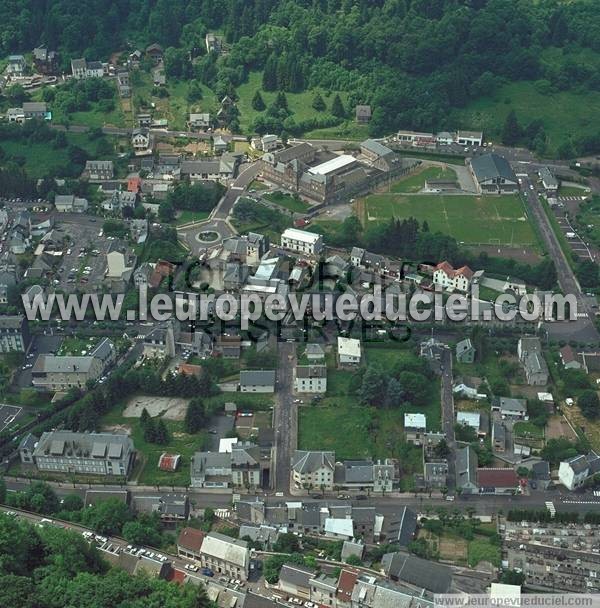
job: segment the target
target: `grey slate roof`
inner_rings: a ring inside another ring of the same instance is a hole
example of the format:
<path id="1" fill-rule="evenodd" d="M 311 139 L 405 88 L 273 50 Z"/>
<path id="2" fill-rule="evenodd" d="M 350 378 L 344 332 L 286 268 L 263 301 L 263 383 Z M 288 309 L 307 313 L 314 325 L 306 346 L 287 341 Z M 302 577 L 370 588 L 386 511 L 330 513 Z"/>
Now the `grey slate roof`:
<path id="1" fill-rule="evenodd" d="M 481 183 L 489 180 L 501 178 L 513 182 L 518 182 L 514 172 L 505 158 L 494 153 L 474 157 L 471 161 L 471 167 L 478 181 Z"/>
<path id="2" fill-rule="evenodd" d="M 305 451 L 297 450 L 292 458 L 292 468 L 300 474 L 306 474 L 314 472 L 323 466 L 325 466 L 333 470 L 335 466 L 335 456 L 334 452 L 316 451 Z"/>
<path id="3" fill-rule="evenodd" d="M 393 151 L 379 142 L 375 140 L 371 139 L 367 139 L 361 143 L 361 147 L 365 148 L 371 152 L 380 156 L 385 156 L 389 154 L 393 154 Z"/>
<path id="4" fill-rule="evenodd" d="M 275 382 L 276 374 L 275 370 L 244 370 L 240 372 L 240 385 L 245 386 L 274 386 Z"/>
<path id="5" fill-rule="evenodd" d="M 394 579 L 397 579 L 427 590 L 433 593 L 446 593 L 450 588 L 452 580 L 452 575 L 449 567 L 400 552 L 385 554 L 381 561 L 382 566 L 387 575 Z"/>
<path id="6" fill-rule="evenodd" d="M 310 580 L 316 573 L 316 571 L 310 568 L 293 564 L 284 564 L 281 569 L 279 577 L 279 580 L 294 586 L 308 589 Z"/>

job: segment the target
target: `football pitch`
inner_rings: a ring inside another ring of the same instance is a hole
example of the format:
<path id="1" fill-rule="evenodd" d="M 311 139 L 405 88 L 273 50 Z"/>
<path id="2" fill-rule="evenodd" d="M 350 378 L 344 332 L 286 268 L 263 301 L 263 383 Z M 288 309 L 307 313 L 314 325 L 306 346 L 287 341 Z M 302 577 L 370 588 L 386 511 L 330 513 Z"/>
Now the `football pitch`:
<path id="1" fill-rule="evenodd" d="M 366 228 L 371 222 L 388 222 L 391 218 L 404 219 L 412 217 L 420 222 L 427 221 L 431 232 L 440 232 L 453 236 L 457 241 L 469 244 L 493 244 L 519 246 L 531 246 L 536 244 L 537 240 L 526 213 L 523 203 L 518 195 L 483 196 L 453 195 L 405 195 L 389 193 L 371 195 L 360 201 L 357 210 Z"/>

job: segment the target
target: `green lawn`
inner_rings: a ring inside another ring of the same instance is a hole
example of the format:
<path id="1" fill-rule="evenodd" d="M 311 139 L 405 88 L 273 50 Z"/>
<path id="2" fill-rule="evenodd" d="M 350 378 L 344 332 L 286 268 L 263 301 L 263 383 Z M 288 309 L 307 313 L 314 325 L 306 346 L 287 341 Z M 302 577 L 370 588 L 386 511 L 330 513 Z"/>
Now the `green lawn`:
<path id="1" fill-rule="evenodd" d="M 588 236 L 595 244 L 600 244 L 600 199 L 596 197 L 590 200 L 580 204 L 578 213 L 576 217 L 578 232 Z"/>
<path id="2" fill-rule="evenodd" d="M 413 217 L 420 221 L 427 221 L 431 231 L 438 231 L 453 236 L 460 242 L 470 244 L 487 244 L 492 243 L 518 245 L 535 245 L 537 240 L 519 195 L 483 196 L 453 195 L 421 195 L 375 194 L 367 197 L 364 202 L 363 223 L 372 222 L 385 222 L 393 218 L 403 219 Z"/>
<path id="3" fill-rule="evenodd" d="M 417 173 L 408 176 L 393 184 L 390 190 L 395 193 L 413 193 L 418 192 L 424 188 L 426 180 L 433 179 L 445 179 L 452 180 L 456 179 L 456 173 L 452 168 L 432 167 L 428 167 Z"/>
<path id="4" fill-rule="evenodd" d="M 600 120 L 600 92 L 577 91 L 552 93 L 548 94 L 539 92 L 533 82 L 516 82 L 501 87 L 492 97 L 482 98 L 473 101 L 464 109 L 456 111 L 452 123 L 471 129 L 483 130 L 487 141 L 498 141 L 507 115 L 513 108 L 520 123 L 526 125 L 534 119 L 542 119 L 548 138 L 548 146 L 550 154 L 555 154 L 559 145 L 571 138 L 579 138 L 588 134 Z"/>
<path id="5" fill-rule="evenodd" d="M 310 209 L 310 205 L 299 198 L 294 197 L 290 195 L 279 192 L 274 192 L 263 195 L 263 198 L 268 201 L 293 212 L 303 213 Z"/>
<path id="6" fill-rule="evenodd" d="M 65 337 L 61 344 L 57 353 L 58 355 L 81 356 L 84 352 L 89 353 L 92 348 L 99 342 L 99 338 L 90 337 L 92 338 Z"/>
<path id="7" fill-rule="evenodd" d="M 0 147 L 10 156 L 23 158 L 25 168 L 30 176 L 34 178 L 40 178 L 67 168 L 70 162 L 67 149 L 63 148 L 58 149 L 46 142 L 30 142 L 5 140 L 0 143 Z M 67 133 L 67 139 L 69 143 L 80 147 L 94 157 L 97 143 L 91 140 L 86 134 L 79 134 Z"/>
<path id="8" fill-rule="evenodd" d="M 468 543 L 468 565 L 471 567 L 475 567 L 479 562 L 484 561 L 492 563 L 495 567 L 500 567 L 501 555 L 500 547 L 493 544 L 488 538 L 482 537 L 478 537 Z"/>
<path id="9" fill-rule="evenodd" d="M 522 421 L 514 424 L 513 429 L 514 435 L 520 437 L 524 438 L 528 438 L 543 439 L 544 435 L 544 430 L 538 426 L 534 425 L 532 422 L 526 421 Z"/>
<path id="10" fill-rule="evenodd" d="M 558 191 L 558 196 L 585 196 L 589 193 L 585 187 L 580 188 L 575 186 L 566 186 L 560 185 Z"/>
<path id="11" fill-rule="evenodd" d="M 239 120 L 243 132 L 251 132 L 251 126 L 256 117 L 260 114 L 252 106 L 252 100 L 257 90 L 260 90 L 264 102 L 267 107 L 277 98 L 277 92 L 267 92 L 262 90 L 262 72 L 250 72 L 247 81 L 239 86 L 236 90 L 239 97 L 237 106 L 240 113 Z M 285 92 L 289 109 L 292 113 L 295 121 L 299 122 L 314 117 L 317 113 L 312 107 L 312 102 L 317 89 L 300 93 Z M 319 90 L 329 110 L 336 92 L 330 92 L 328 96 L 326 91 Z M 339 95 L 347 110 L 348 93 L 340 92 Z M 322 129 L 313 132 L 313 137 L 324 137 Z M 326 110 L 322 115 L 328 115 Z M 343 128 L 341 126 L 334 129 Z"/>
<path id="12" fill-rule="evenodd" d="M 201 211 L 182 210 L 175 221 L 176 225 L 180 225 L 192 222 L 198 222 L 204 220 L 208 218 L 211 212 Z"/>

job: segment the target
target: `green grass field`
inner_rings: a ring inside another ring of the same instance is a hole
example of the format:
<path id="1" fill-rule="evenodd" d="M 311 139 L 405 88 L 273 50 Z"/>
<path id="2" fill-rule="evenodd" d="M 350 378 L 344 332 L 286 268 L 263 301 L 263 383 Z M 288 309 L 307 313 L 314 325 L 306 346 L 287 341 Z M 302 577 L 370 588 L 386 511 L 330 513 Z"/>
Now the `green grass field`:
<path id="1" fill-rule="evenodd" d="M 58 149 L 46 142 L 35 143 L 37 142 L 13 141 L 5 140 L 0 143 L 0 147 L 10 156 L 21 157 L 24 161 L 24 167 L 32 178 L 41 178 L 50 174 L 54 174 L 59 170 L 68 166 L 70 162 L 67 149 L 63 148 Z M 79 134 L 67 133 L 67 138 L 70 143 L 80 147 L 94 157 L 97 143 L 91 140 L 86 134 Z"/>
<path id="2" fill-rule="evenodd" d="M 411 174 L 395 183 L 391 186 L 391 191 L 395 193 L 413 193 L 418 192 L 424 188 L 426 180 L 433 179 L 447 179 L 449 180 L 456 179 L 456 172 L 450 168 L 434 167 L 428 167 L 417 173 Z"/>
<path id="3" fill-rule="evenodd" d="M 263 194 L 264 199 L 293 212 L 304 213 L 311 207 L 301 199 L 279 192 Z"/>
<path id="4" fill-rule="evenodd" d="M 600 120 L 600 93 L 583 91 L 573 92 L 561 92 L 546 94 L 540 93 L 532 82 L 516 82 L 504 86 L 492 97 L 476 99 L 465 108 L 454 113 L 455 124 L 472 129 L 483 130 L 487 141 L 498 141 L 507 115 L 511 109 L 515 110 L 518 119 L 521 124 L 526 125 L 534 119 L 542 119 L 548 138 L 548 151 L 554 155 L 559 145 L 571 138 L 578 138 L 589 133 Z"/>
<path id="5" fill-rule="evenodd" d="M 262 90 L 262 72 L 251 72 L 247 81 L 239 86 L 236 91 L 239 97 L 237 106 L 240 113 L 239 120 L 243 132 L 251 132 L 250 126 L 259 114 L 252 106 L 252 100 L 256 91 L 260 90 L 264 102 L 267 107 L 275 100 L 278 92 L 267 92 Z M 314 117 L 318 113 L 311 107 L 317 89 L 299 93 L 286 93 L 289 108 L 297 122 Z M 366 128 L 353 124 L 347 124 L 327 129 L 320 129 L 312 132 L 307 136 L 315 138 L 322 138 L 330 135 L 330 131 L 347 131 L 348 135 L 340 133 L 334 138 L 363 139 L 366 135 Z M 324 90 L 319 90 L 329 110 L 336 92 L 332 92 L 328 95 Z M 348 111 L 348 93 L 340 92 L 340 97 Z M 327 114 L 326 110 L 323 115 Z"/>
<path id="6" fill-rule="evenodd" d="M 544 436 L 544 430 L 538 426 L 534 425 L 532 422 L 526 421 L 521 421 L 515 423 L 513 427 L 513 434 L 518 437 L 542 439 Z"/>
<path id="7" fill-rule="evenodd" d="M 177 226 L 192 222 L 196 222 L 204 220 L 209 217 L 209 212 L 203 211 L 199 211 L 183 210 L 177 218 L 175 222 Z"/>
<path id="8" fill-rule="evenodd" d="M 393 218 L 403 219 L 413 217 L 419 221 L 427 221 L 431 231 L 438 231 L 452 236 L 460 242 L 470 244 L 482 244 L 493 243 L 519 245 L 534 245 L 537 241 L 520 198 L 512 195 L 497 196 L 439 195 L 422 195 L 376 194 L 367 197 L 359 206 L 364 224 L 371 222 L 385 222 Z"/>

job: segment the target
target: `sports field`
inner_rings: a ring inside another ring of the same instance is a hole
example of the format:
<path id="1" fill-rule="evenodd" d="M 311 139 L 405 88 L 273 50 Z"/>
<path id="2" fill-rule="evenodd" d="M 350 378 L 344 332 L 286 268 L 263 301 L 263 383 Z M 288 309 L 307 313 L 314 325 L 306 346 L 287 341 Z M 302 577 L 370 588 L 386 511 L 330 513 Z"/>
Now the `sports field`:
<path id="1" fill-rule="evenodd" d="M 536 244 L 536 238 L 521 199 L 515 195 L 490 196 L 446 195 L 407 195 L 386 193 L 368 196 L 357 203 L 357 213 L 365 226 L 372 222 L 386 222 L 392 218 L 403 219 L 412 217 L 421 222 L 426 220 L 432 232 L 441 232 L 452 236 L 460 242 L 471 244 L 499 244 L 524 246 Z"/>

